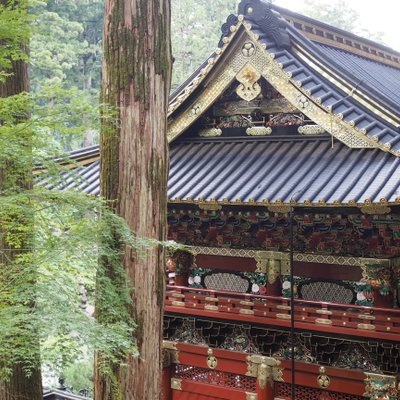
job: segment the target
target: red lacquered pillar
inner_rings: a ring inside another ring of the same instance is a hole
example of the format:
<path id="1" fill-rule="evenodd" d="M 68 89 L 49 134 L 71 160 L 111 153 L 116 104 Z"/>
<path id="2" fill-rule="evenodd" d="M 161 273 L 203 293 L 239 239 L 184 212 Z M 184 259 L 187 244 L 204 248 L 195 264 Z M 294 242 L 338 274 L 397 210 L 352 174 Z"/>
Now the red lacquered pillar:
<path id="1" fill-rule="evenodd" d="M 169 365 L 165 367 L 164 366 L 162 373 L 162 400 L 172 400 L 171 377 L 172 379 L 172 369 L 173 365 Z"/>

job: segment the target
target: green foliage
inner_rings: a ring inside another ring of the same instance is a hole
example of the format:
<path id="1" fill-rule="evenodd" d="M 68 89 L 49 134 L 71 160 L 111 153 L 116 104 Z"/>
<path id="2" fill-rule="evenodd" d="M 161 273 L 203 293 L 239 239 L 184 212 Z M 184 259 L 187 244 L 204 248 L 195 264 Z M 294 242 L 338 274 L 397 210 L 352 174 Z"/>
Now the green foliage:
<path id="1" fill-rule="evenodd" d="M 0 241 L 4 243 L 0 250 L 0 357 L 2 363 L 0 377 L 5 378 L 13 363 L 20 362 L 31 368 L 35 367 L 35 360 L 30 358 L 40 342 L 42 362 L 60 370 L 77 358 L 82 349 L 99 350 L 114 362 L 125 357 L 128 352 L 135 352 L 133 342 L 135 324 L 127 311 L 131 303 L 129 284 L 120 263 L 121 248 L 115 246 L 113 236 L 117 231 L 121 242 L 137 246 L 135 239 L 131 236 L 123 221 L 110 212 L 101 199 L 89 198 L 83 194 L 52 192 L 42 188 L 2 196 L 2 206 L 0 210 Z M 100 323 L 80 309 L 79 283 L 82 279 L 93 286 L 96 274 L 101 290 L 96 293 L 96 300 L 104 312 Z M 101 256 L 113 261 L 114 276 L 108 276 L 98 261 Z"/>
<path id="2" fill-rule="evenodd" d="M 31 43 L 32 85 L 34 90 L 44 86 L 63 83 L 66 89 L 76 88 L 97 96 L 100 83 L 101 51 L 102 26 L 103 18 L 103 0 L 65 0 L 61 2 L 54 0 L 48 0 L 47 3 L 38 4 L 34 8 L 34 12 L 38 17 L 35 24 L 35 29 Z"/>
<path id="3" fill-rule="evenodd" d="M 33 24 L 33 35 L 30 43 L 31 81 L 32 92 L 41 96 L 48 96 L 47 108 L 51 108 L 55 105 L 49 92 L 54 91 L 54 98 L 58 100 L 60 106 L 63 101 L 66 111 L 71 102 L 82 103 L 82 111 L 79 127 L 72 135 L 63 136 L 54 125 L 51 130 L 54 139 L 61 144 L 64 151 L 92 145 L 98 142 L 99 124 L 92 117 L 94 112 L 98 112 L 101 58 L 101 45 L 103 10 L 103 0 L 64 0 L 60 2 L 56 0 L 49 0 L 45 2 L 37 2 L 30 9 L 37 17 Z M 74 121 L 70 121 L 71 132 L 79 125 Z M 52 109 L 50 114 L 50 118 L 54 113 Z M 45 105 L 42 98 L 41 106 Z M 66 91 L 60 96 L 62 90 Z"/>
<path id="4" fill-rule="evenodd" d="M 12 62 L 18 60 L 27 59 L 25 48 L 29 41 L 30 35 L 30 29 L 28 25 L 32 18 L 28 14 L 28 0 L 19 0 L 17 8 L 14 1 L 11 0 L 5 4 L 0 4 L 0 80 L 1 82 L 8 74 L 7 70 L 12 67 Z"/>
<path id="5" fill-rule="evenodd" d="M 93 383 L 93 363 L 91 362 L 80 361 L 72 365 L 71 365 L 64 370 L 62 374 L 65 379 L 65 384 L 75 392 L 84 389 L 89 389 L 88 395 L 90 396 L 94 395 L 90 389 Z"/>
<path id="6" fill-rule="evenodd" d="M 225 21 L 228 15 L 237 13 L 237 0 L 215 0 L 211 2 L 207 0 L 188 1 L 182 0 L 172 0 L 172 47 L 174 59 L 172 82 L 172 90 L 176 89 L 182 83 L 197 69 L 216 48 L 221 35 L 220 27 Z"/>

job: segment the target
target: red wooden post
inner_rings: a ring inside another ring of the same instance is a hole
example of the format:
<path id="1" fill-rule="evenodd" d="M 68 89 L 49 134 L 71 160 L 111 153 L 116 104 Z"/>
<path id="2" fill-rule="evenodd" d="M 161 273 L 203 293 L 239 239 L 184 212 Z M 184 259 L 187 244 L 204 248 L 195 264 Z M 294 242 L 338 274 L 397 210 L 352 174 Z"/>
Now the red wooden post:
<path id="1" fill-rule="evenodd" d="M 379 290 L 380 289 L 374 289 L 374 307 L 383 308 L 392 308 L 393 306 L 393 293 L 391 293 L 387 295 L 382 295 Z"/>
<path id="2" fill-rule="evenodd" d="M 171 364 L 163 368 L 162 375 L 162 394 L 161 399 L 164 400 L 172 400 L 172 392 L 171 385 L 172 371 L 173 365 Z"/>
<path id="3" fill-rule="evenodd" d="M 256 388 L 256 392 L 258 396 L 258 400 L 274 400 L 274 392 L 273 387 L 274 383 L 269 383 L 268 381 L 264 389 L 260 387 L 258 378 L 257 380 Z"/>
<path id="4" fill-rule="evenodd" d="M 280 279 L 276 279 L 276 280 L 273 284 L 267 283 L 266 290 L 266 295 L 268 296 L 281 297 L 282 295 L 282 286 L 281 281 Z"/>

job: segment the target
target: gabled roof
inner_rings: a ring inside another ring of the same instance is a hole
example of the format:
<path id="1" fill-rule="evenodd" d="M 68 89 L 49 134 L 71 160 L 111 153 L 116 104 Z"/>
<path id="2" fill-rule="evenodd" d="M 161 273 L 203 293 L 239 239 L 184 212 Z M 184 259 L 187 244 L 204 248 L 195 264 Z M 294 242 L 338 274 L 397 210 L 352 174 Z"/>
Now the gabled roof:
<path id="1" fill-rule="evenodd" d="M 358 148 L 379 148 L 400 157 L 400 74 L 400 70 L 386 63 L 388 60 L 395 66 L 400 59 L 394 51 L 391 56 L 377 45 L 373 51 L 377 54 L 383 52 L 382 62 L 377 62 L 368 57 L 361 57 L 345 49 L 333 48 L 321 42 L 313 42 L 276 12 L 271 5 L 260 0 L 243 0 L 239 6 L 239 12 L 245 13 L 236 19 L 230 15 L 228 19 L 229 29 L 222 27 L 226 35 L 222 41 L 222 45 L 194 75 L 190 81 L 172 96 L 169 111 L 170 118 L 169 141 L 175 140 L 205 112 L 234 79 L 240 70 L 247 63 L 251 63 L 280 92 L 303 113 L 349 147 Z M 240 45 L 249 40 L 256 48 L 251 57 L 240 59 Z M 339 38 L 345 42 L 358 43 L 342 37 Z M 363 48 L 372 50 L 361 43 L 361 53 Z M 378 60 L 379 56 L 367 52 Z M 247 10 L 255 10 L 252 14 Z"/>
<path id="2" fill-rule="evenodd" d="M 231 15 L 222 27 L 223 36 L 217 49 L 211 56 L 170 98 L 168 136 L 170 144 L 170 170 L 168 186 L 169 203 L 235 205 L 274 205 L 366 207 L 375 204 L 387 211 L 387 205 L 400 205 L 400 54 L 381 46 L 329 26 L 258 0 L 242 0 L 239 6 L 239 17 Z M 257 137 L 245 136 L 198 137 L 199 121 L 232 85 L 236 86 L 243 71 L 259 76 L 288 101 L 292 107 L 321 127 L 317 132 L 326 134 L 310 136 L 297 134 L 297 129 L 285 130 L 285 136 L 270 127 L 271 136 Z M 70 154 L 81 166 L 73 171 L 65 172 L 60 183 L 52 186 L 61 189 L 78 189 L 98 196 L 100 163 L 98 149 L 93 147 Z"/>

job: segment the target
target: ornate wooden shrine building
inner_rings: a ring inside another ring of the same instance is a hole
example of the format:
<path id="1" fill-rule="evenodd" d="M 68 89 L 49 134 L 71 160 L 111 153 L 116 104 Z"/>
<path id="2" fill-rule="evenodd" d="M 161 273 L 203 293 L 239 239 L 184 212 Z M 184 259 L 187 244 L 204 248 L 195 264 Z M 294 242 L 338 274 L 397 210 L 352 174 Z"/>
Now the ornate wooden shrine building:
<path id="1" fill-rule="evenodd" d="M 295 383 L 295 399 L 325 400 L 398 399 L 400 364 L 400 318 L 398 289 L 400 276 L 400 54 L 375 43 L 258 0 L 242 0 L 237 17 L 230 15 L 222 28 L 223 35 L 216 51 L 171 97 L 169 112 L 170 161 L 168 227 L 170 238 L 188 246 L 190 253 L 172 254 L 167 263 L 169 279 L 165 307 L 165 345 L 164 400 L 282 400 L 291 399 Z M 72 154 L 82 166 L 78 169 L 84 179 L 79 186 L 89 193 L 98 194 L 99 164 L 98 148 L 90 148 Z"/>

